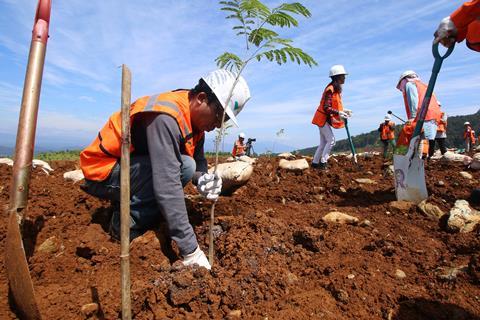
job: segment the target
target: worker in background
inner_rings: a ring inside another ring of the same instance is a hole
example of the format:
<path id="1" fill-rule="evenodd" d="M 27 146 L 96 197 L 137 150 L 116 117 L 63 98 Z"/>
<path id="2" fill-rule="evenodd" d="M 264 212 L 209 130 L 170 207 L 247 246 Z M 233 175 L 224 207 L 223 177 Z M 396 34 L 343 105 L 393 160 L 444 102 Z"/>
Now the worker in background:
<path id="1" fill-rule="evenodd" d="M 404 102 L 407 118 L 408 119 L 406 125 L 411 125 L 411 128 L 415 128 L 420 109 L 427 90 L 427 85 L 423 83 L 415 71 L 407 70 L 401 74 L 396 87 L 403 95 Z M 435 94 L 432 94 L 429 106 L 424 121 L 422 135 L 422 139 L 429 140 L 420 142 L 419 150 L 424 150 L 423 154 L 428 153 L 428 145 L 434 142 L 437 130 L 437 126 L 441 116 L 441 112 Z M 411 137 L 411 133 L 408 142 L 409 143 Z"/>
<path id="2" fill-rule="evenodd" d="M 442 111 L 441 113 L 441 117 L 437 127 L 437 131 L 435 139 L 436 144 L 439 146 L 441 154 L 444 155 L 447 151 L 446 147 L 447 129 L 447 115 L 446 113 Z M 429 148 L 429 157 L 433 156 L 435 150 L 435 146 L 434 145 Z M 441 107 L 441 102 L 437 101 L 440 107 Z"/>
<path id="3" fill-rule="evenodd" d="M 458 8 L 449 16 L 443 18 L 434 34 L 434 44 L 439 42 L 446 47 L 451 47 L 455 42 L 461 42 L 466 39 L 466 44 L 469 49 L 480 52 L 480 0 L 471 0 L 473 1 L 466 2 Z"/>
<path id="4" fill-rule="evenodd" d="M 204 253 L 199 247 L 196 236 L 188 218 L 184 197 L 183 187 L 191 180 L 198 190 L 207 199 L 216 200 L 221 192 L 222 181 L 218 176 L 208 173 L 204 150 L 205 133 L 220 127 L 223 114 L 225 109 L 225 120 L 230 120 L 236 125 L 236 117 L 250 97 L 249 87 L 241 76 L 235 87 L 229 105 L 225 104 L 236 78 L 235 74 L 220 68 L 201 78 L 196 86 L 191 90 L 181 89 L 144 97 L 137 100 L 130 106 L 131 136 L 130 181 L 131 187 L 130 210 L 130 241 L 150 229 L 156 228 L 163 217 L 166 223 L 170 237 L 176 242 L 185 266 L 196 264 L 210 269 L 210 265 Z M 110 233 L 115 239 L 120 237 L 120 216 L 119 207 L 120 193 L 121 117 L 119 111 L 112 115 L 93 141 L 80 155 L 80 165 L 86 180 L 84 190 L 92 195 L 112 201 L 114 211 L 110 226 Z"/>
<path id="5" fill-rule="evenodd" d="M 387 157 L 389 145 L 390 146 L 392 147 L 392 153 L 396 152 L 395 151 L 395 123 L 391 121 L 391 117 L 389 115 L 385 115 L 384 122 L 382 122 L 379 127 L 378 130 L 380 134 L 380 138 L 383 145 L 383 158 L 386 159 Z"/>
<path id="6" fill-rule="evenodd" d="M 476 141 L 475 132 L 472 127 L 470 123 L 468 121 L 464 123 L 464 127 L 463 138 L 465 142 L 465 153 L 470 153 L 473 149 L 474 144 L 475 146 Z"/>
<path id="7" fill-rule="evenodd" d="M 345 126 L 343 120 L 351 116 L 351 110 L 344 109 L 342 101 L 342 89 L 347 73 L 343 65 L 335 65 L 330 68 L 329 74 L 331 81 L 325 88 L 319 105 L 312 119 L 312 124 L 317 125 L 320 133 L 320 142 L 313 159 L 312 163 L 312 167 L 322 170 L 327 169 L 327 162 L 331 150 L 335 143 L 335 140 L 332 128 L 337 129 L 343 128 Z"/>
<path id="8" fill-rule="evenodd" d="M 238 136 L 238 139 L 235 141 L 232 152 L 232 156 L 235 158 L 238 158 L 245 155 L 246 154 L 245 152 L 246 146 L 244 142 L 245 137 L 245 133 L 241 132 Z"/>

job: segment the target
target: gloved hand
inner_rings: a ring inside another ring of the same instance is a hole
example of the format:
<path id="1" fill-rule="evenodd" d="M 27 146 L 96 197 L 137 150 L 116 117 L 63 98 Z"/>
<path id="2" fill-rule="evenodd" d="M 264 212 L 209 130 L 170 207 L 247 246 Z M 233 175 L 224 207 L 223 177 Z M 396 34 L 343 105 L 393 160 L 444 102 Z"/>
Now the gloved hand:
<path id="1" fill-rule="evenodd" d="M 349 117 L 348 113 L 347 113 L 343 111 L 339 111 L 339 113 L 338 113 L 341 118 L 345 119 L 349 118 Z"/>
<path id="2" fill-rule="evenodd" d="M 443 46 L 448 47 L 449 47 L 454 44 L 455 40 L 455 37 L 458 31 L 455 25 L 449 16 L 448 16 L 441 20 L 441 21 L 435 33 L 434 34 L 435 40 L 434 38 L 434 43 L 436 43 L 440 42 Z"/>
<path id="3" fill-rule="evenodd" d="M 222 179 L 217 175 L 207 173 L 198 178 L 197 189 L 201 195 L 210 200 L 216 200 L 221 192 L 222 186 Z"/>
<path id="4" fill-rule="evenodd" d="M 194 252 L 183 257 L 183 265 L 186 266 L 191 266 L 195 264 L 199 265 L 200 267 L 204 267 L 208 269 L 209 271 L 211 268 L 211 266 L 206 256 L 199 246 L 198 246 Z"/>
<path id="5" fill-rule="evenodd" d="M 343 112 L 345 112 L 350 118 L 352 116 L 353 112 L 352 110 L 348 109 L 344 109 Z"/>

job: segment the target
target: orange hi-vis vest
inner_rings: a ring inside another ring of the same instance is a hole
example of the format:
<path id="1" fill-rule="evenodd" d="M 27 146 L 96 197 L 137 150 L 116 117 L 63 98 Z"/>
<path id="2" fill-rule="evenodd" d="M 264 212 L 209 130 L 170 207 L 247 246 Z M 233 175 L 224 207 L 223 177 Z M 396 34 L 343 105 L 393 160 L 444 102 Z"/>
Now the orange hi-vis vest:
<path id="1" fill-rule="evenodd" d="M 443 118 L 443 112 L 441 115 L 441 118 L 439 122 L 438 121 L 437 132 L 445 132 L 447 127 L 447 121 L 444 121 Z"/>
<path id="2" fill-rule="evenodd" d="M 245 144 L 239 140 L 236 140 L 232 152 L 232 156 L 242 155 L 245 153 Z"/>
<path id="3" fill-rule="evenodd" d="M 178 90 L 151 96 L 147 96 L 137 99 L 130 107 L 130 122 L 132 125 L 135 120 L 135 116 L 143 112 L 155 112 L 169 115 L 177 121 L 182 135 L 181 148 L 182 153 L 193 157 L 196 143 L 203 138 L 205 132 L 194 133 L 191 124 L 188 94 L 187 90 Z M 80 153 L 80 165 L 86 179 L 97 181 L 103 181 L 108 177 L 112 169 L 121 156 L 121 112 L 115 112 L 100 131 L 94 141 Z M 134 150 L 134 146 L 131 145 L 130 153 Z"/>
<path id="4" fill-rule="evenodd" d="M 475 131 L 471 128 L 473 127 L 469 126 L 464 130 L 463 136 L 464 140 L 465 140 L 469 139 L 473 145 L 474 144 L 476 143 Z"/>
<path id="5" fill-rule="evenodd" d="M 343 106 L 340 93 L 334 91 L 334 88 L 332 84 L 329 84 L 325 89 L 323 93 L 321 101 L 316 111 L 312 120 L 312 124 L 323 127 L 327 121 L 331 126 L 337 129 L 344 127 L 344 123 L 339 115 L 331 115 L 326 113 L 324 104 L 327 91 L 332 93 L 332 109 L 339 111 L 343 111 Z"/>
<path id="6" fill-rule="evenodd" d="M 415 128 L 416 122 L 406 122 L 403 127 L 401 131 L 397 140 L 397 146 L 408 146 L 409 144 Z"/>
<path id="7" fill-rule="evenodd" d="M 429 106 L 425 119 L 425 121 L 432 120 L 436 120 L 437 123 L 441 120 L 441 111 L 437 101 L 436 97 L 433 93 L 432 95 Z M 417 112 L 416 115 L 415 122 L 417 121 L 420 111 L 421 106 L 425 96 L 427 88 L 427 85 L 423 83 L 419 80 L 415 80 L 413 81 L 416 86 L 418 94 L 418 104 L 416 107 Z M 403 92 L 403 95 L 407 116 L 409 120 L 411 118 L 411 114 L 408 105 L 406 94 L 406 92 Z"/>
<path id="8" fill-rule="evenodd" d="M 395 136 L 394 127 L 395 124 L 393 122 L 389 121 L 387 125 L 384 121 L 380 126 L 381 128 L 380 136 L 381 134 L 381 140 L 394 140 Z"/>
<path id="9" fill-rule="evenodd" d="M 474 0 L 469 2 L 466 2 L 454 12 L 450 16 L 452 20 L 457 28 L 458 32 L 457 31 L 456 41 L 460 42 L 466 39 L 466 44 L 468 48 L 475 51 L 480 52 L 480 0 Z"/>

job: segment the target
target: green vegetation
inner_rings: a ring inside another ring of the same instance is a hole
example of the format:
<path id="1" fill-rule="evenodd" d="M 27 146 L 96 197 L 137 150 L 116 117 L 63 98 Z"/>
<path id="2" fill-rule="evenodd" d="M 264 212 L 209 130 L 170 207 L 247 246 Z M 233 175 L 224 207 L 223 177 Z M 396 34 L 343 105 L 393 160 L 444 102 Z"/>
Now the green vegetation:
<path id="1" fill-rule="evenodd" d="M 37 159 L 45 161 L 66 160 L 70 160 L 77 161 L 79 158 L 80 150 L 66 150 L 64 151 L 60 151 L 44 152 L 36 154 L 35 154 L 34 158 Z"/>
<path id="2" fill-rule="evenodd" d="M 468 115 L 454 116 L 448 118 L 447 135 L 446 144 L 447 148 L 463 148 L 464 146 L 463 133 L 465 121 L 469 121 L 476 132 L 477 136 L 480 132 L 480 109 L 476 113 Z M 353 143 L 358 152 L 362 152 L 360 150 L 368 151 L 375 150 L 381 150 L 382 146 L 379 137 L 378 127 L 375 130 L 352 137 Z M 333 152 L 348 152 L 350 149 L 349 144 L 347 139 L 337 141 L 337 142 L 333 149 Z M 312 155 L 315 153 L 317 146 L 298 150 L 299 153 L 303 155 Z M 396 138 L 401 130 L 402 125 L 397 125 L 395 128 Z"/>

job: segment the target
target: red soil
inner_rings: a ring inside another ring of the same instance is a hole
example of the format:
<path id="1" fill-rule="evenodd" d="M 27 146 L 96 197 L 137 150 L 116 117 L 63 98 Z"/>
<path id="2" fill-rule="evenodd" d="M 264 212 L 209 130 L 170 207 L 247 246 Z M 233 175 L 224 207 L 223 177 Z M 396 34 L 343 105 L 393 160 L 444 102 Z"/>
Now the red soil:
<path id="1" fill-rule="evenodd" d="M 180 268 L 174 245 L 172 251 L 162 232 L 149 232 L 131 244 L 132 315 L 136 319 L 204 319 L 208 318 L 285 319 L 480 319 L 480 242 L 478 231 L 467 234 L 452 234 L 445 231 L 445 220 L 425 216 L 416 207 L 406 210 L 396 210 L 388 204 L 395 199 L 392 176 L 384 176 L 380 158 L 361 159 L 362 170 L 351 169 L 351 162 L 344 158 L 334 161 L 329 171 L 321 172 L 310 169 L 300 175 L 277 170 L 277 159 L 261 158 L 250 181 L 229 197 L 221 197 L 216 207 L 215 263 L 211 273 L 202 268 Z M 106 231 L 110 203 L 100 201 L 84 193 L 78 185 L 63 181 L 63 172 L 75 169 L 74 162 L 53 162 L 54 173 L 48 176 L 36 168 L 32 174 L 29 205 L 24 231 L 25 248 L 38 303 L 44 319 L 88 319 L 80 310 L 83 305 L 94 302 L 100 306 L 91 319 L 120 319 L 121 305 L 119 243 L 112 241 Z M 465 168 L 460 164 L 443 164 L 438 162 L 427 165 L 427 182 L 430 195 L 429 202 L 438 206 L 447 213 L 457 199 L 467 199 L 476 182 L 470 183 L 457 173 Z M 208 253 L 208 227 L 210 203 L 199 198 L 193 187 L 189 185 L 186 190 L 190 218 L 202 248 Z M 9 304 L 4 255 L 7 218 L 5 213 L 0 220 L 0 296 L 0 319 L 15 319 L 15 307 Z M 357 225 L 329 225 L 320 219 L 331 210 L 337 210 L 371 222 Z M 11 168 L 0 164 L 0 205 L 7 207 Z M 441 268 L 465 266 L 457 276 L 449 280 L 440 278 Z M 48 252 L 38 251 L 39 246 L 52 236 L 53 249 Z M 379 184 L 366 185 L 355 183 L 354 178 L 370 178 Z M 406 277 L 402 279 L 395 276 L 396 269 L 404 270 Z M 480 177 L 480 172 L 471 172 L 476 180 Z M 444 186 L 435 186 L 438 180 L 444 181 Z"/>

